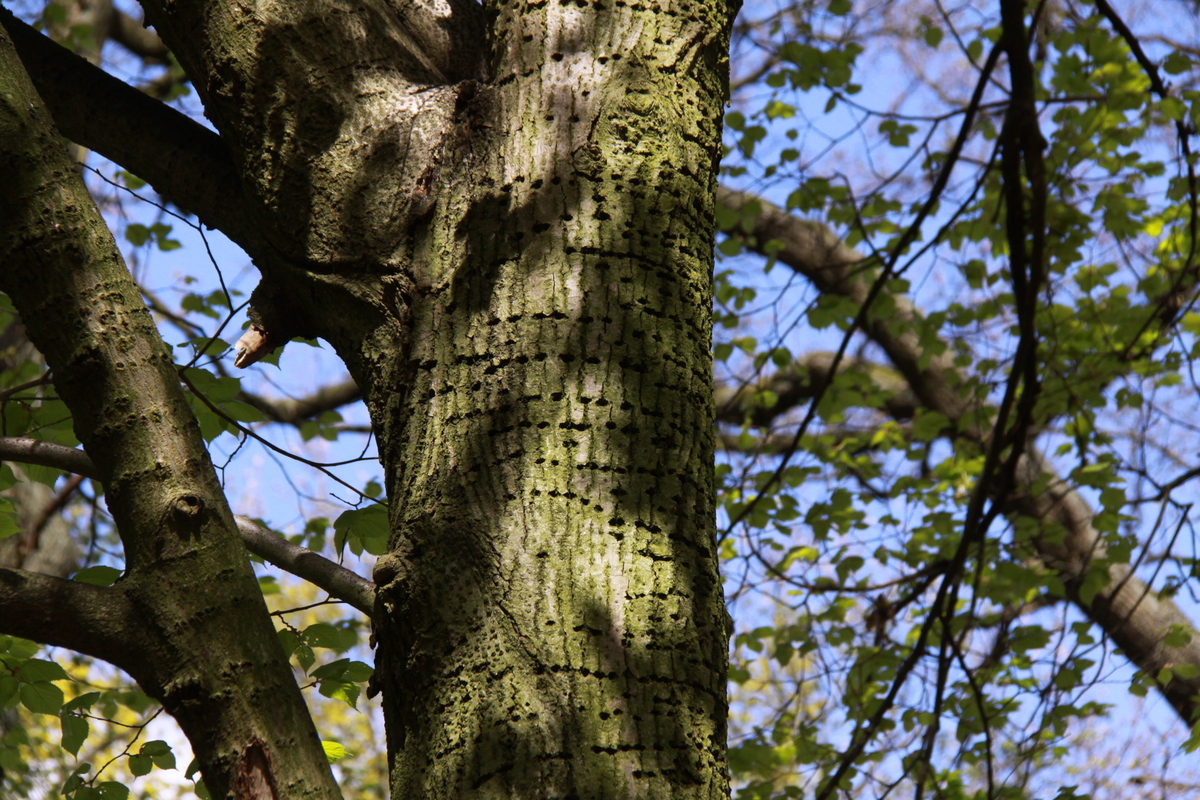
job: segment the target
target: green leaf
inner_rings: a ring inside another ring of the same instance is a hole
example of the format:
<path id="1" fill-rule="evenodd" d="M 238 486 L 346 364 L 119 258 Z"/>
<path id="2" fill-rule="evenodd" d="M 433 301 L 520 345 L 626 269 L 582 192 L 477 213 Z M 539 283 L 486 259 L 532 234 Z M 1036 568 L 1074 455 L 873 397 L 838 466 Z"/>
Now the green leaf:
<path id="1" fill-rule="evenodd" d="M 4 540 L 21 531 L 21 527 L 19 523 L 19 518 L 15 511 L 11 510 L 11 502 L 6 498 L 0 498 L 0 541 Z"/>
<path id="2" fill-rule="evenodd" d="M 146 743 L 141 747 L 138 756 L 131 756 L 131 770 L 133 766 L 133 758 L 143 759 L 159 769 L 174 769 L 176 765 L 175 757 L 169 744 L 162 740 L 154 740 Z M 139 768 L 146 771 L 137 774 L 147 774 L 151 768 L 140 762 Z"/>
<path id="3" fill-rule="evenodd" d="M 233 400 L 241 390 L 240 380 L 236 378 L 219 377 L 203 369 L 192 367 L 184 370 L 183 375 L 196 390 L 202 394 L 211 402 L 219 405 Z"/>
<path id="4" fill-rule="evenodd" d="M 16 484 L 18 480 L 10 465 L 3 462 L 0 466 L 0 492 L 11 488 Z"/>
<path id="5" fill-rule="evenodd" d="M 284 651 L 286 657 L 291 657 L 295 652 L 301 641 L 299 635 L 294 631 L 287 628 L 277 631 L 277 637 Z"/>
<path id="6" fill-rule="evenodd" d="M 353 708 L 357 708 L 357 701 L 361 693 L 361 687 L 355 683 L 340 681 L 329 680 L 320 682 L 318 690 L 321 695 L 332 699 L 341 700 Z"/>
<path id="7" fill-rule="evenodd" d="M 238 400 L 232 400 L 221 404 L 222 410 L 238 422 L 247 423 L 263 422 L 265 418 L 260 410 L 248 404 Z"/>
<path id="8" fill-rule="evenodd" d="M 91 764 L 86 762 L 78 765 L 64 783 L 62 789 L 63 795 L 70 795 L 82 786 L 85 776 L 89 774 L 91 770 Z"/>
<path id="9" fill-rule="evenodd" d="M 0 770 L 13 774 L 23 771 L 26 767 L 26 763 L 21 751 L 17 746 L 0 743 Z"/>
<path id="10" fill-rule="evenodd" d="M 386 507 L 378 504 L 373 504 L 360 509 L 345 511 L 334 521 L 335 545 L 340 548 L 343 544 L 348 545 L 353 553 L 360 555 L 364 550 L 372 555 L 382 555 L 386 553 L 390 536 L 390 529 Z"/>
<path id="11" fill-rule="evenodd" d="M 174 227 L 161 221 L 151 226 L 151 230 L 157 242 L 158 247 L 160 251 L 168 252 L 182 247 L 182 244 L 176 240 L 171 239 L 169 236 Z"/>
<path id="12" fill-rule="evenodd" d="M 126 226 L 125 233 L 125 239 L 136 247 L 144 245 L 149 239 L 151 235 L 150 229 L 145 225 L 138 223 L 132 223 Z"/>
<path id="13" fill-rule="evenodd" d="M 64 700 L 64 692 L 52 683 L 44 681 L 44 682 L 22 684 L 20 691 L 20 702 L 29 710 L 36 713 L 49 714 L 57 714 L 61 708 Z"/>
<path id="14" fill-rule="evenodd" d="M 301 644 L 296 647 L 294 654 L 298 662 L 302 669 L 306 674 L 315 662 L 315 654 L 312 648 L 306 644 Z"/>
<path id="15" fill-rule="evenodd" d="M 1200 676 L 1200 668 L 1193 664 L 1181 662 L 1174 665 L 1172 669 L 1175 675 L 1184 680 L 1193 680 Z"/>
<path id="16" fill-rule="evenodd" d="M 73 714 L 60 714 L 61 742 L 62 748 L 76 757 L 89 732 L 89 723 L 87 719 Z"/>
<path id="17" fill-rule="evenodd" d="M 1191 642 L 1192 634 L 1186 627 L 1179 625 L 1171 625 L 1162 636 L 1162 644 L 1169 647 L 1185 647 Z"/>
<path id="18" fill-rule="evenodd" d="M 1170 75 L 1178 75 L 1192 70 L 1192 61 L 1187 55 L 1177 50 L 1171 50 L 1162 63 L 1162 67 L 1165 72 Z"/>
<path id="19" fill-rule="evenodd" d="M 358 639 L 357 631 L 350 627 L 340 627 L 325 623 L 317 623 L 304 629 L 303 636 L 309 646 L 329 649 L 339 652 L 345 652 L 355 645 Z"/>
<path id="20" fill-rule="evenodd" d="M 116 175 L 121 182 L 128 188 L 134 191 L 144 188 L 148 183 L 132 173 L 124 170 L 118 170 Z"/>
<path id="21" fill-rule="evenodd" d="M 65 703 L 61 712 L 68 712 L 87 709 L 93 706 L 101 697 L 100 693 L 93 691 L 81 695 Z"/>
<path id="22" fill-rule="evenodd" d="M 181 308 L 189 312 L 198 313 L 213 319 L 220 319 L 222 315 L 220 311 L 213 307 L 208 298 L 195 293 L 189 293 L 182 298 L 180 302 Z M 208 352 L 214 352 L 215 347 L 208 344 L 206 336 L 190 342 L 194 348 Z"/>
<path id="23" fill-rule="evenodd" d="M 345 747 L 341 744 L 333 741 L 322 740 L 321 744 L 324 750 L 328 763 L 332 764 L 345 758 L 349 753 Z"/>
<path id="24" fill-rule="evenodd" d="M 30 659 L 21 665 L 17 672 L 17 677 L 24 682 L 31 683 L 46 681 L 69 680 L 69 676 L 61 666 L 57 663 L 40 659 Z"/>
<path id="25" fill-rule="evenodd" d="M 153 768 L 153 761 L 148 755 L 138 754 L 129 756 L 128 761 L 128 766 L 132 775 L 139 777 L 149 774 Z"/>
<path id="26" fill-rule="evenodd" d="M 113 585 L 122 575 L 122 570 L 107 566 L 97 565 L 80 571 L 73 576 L 72 580 L 87 584 L 104 587 Z"/>
<path id="27" fill-rule="evenodd" d="M 45 485 L 53 489 L 59 478 L 66 474 L 63 471 L 55 468 L 46 466 L 29 464 L 22 464 L 21 467 L 26 476 L 32 480 Z"/>
<path id="28" fill-rule="evenodd" d="M 62 26 L 66 24 L 68 20 L 67 8 L 62 4 L 55 2 L 51 2 L 46 5 L 42 12 L 42 21 L 47 27 L 54 26 Z"/>
<path id="29" fill-rule="evenodd" d="M 98 797 L 102 800 L 126 800 L 129 796 L 129 788 L 124 784 L 114 781 L 105 781 L 97 784 L 95 788 Z"/>
<path id="30" fill-rule="evenodd" d="M 362 682 L 367 680 L 374 674 L 374 669 L 365 663 L 348 659 L 341 659 L 324 665 L 310 673 L 311 677 L 319 679 L 334 679 L 355 682 Z"/>
<path id="31" fill-rule="evenodd" d="M 913 419 L 912 430 L 913 438 L 918 441 L 930 442 L 936 439 L 950 427 L 949 419 L 937 411 L 922 411 Z"/>
<path id="32" fill-rule="evenodd" d="M 743 250 L 743 244 L 741 239 L 733 237 L 724 237 L 717 245 L 717 249 L 723 256 L 733 257 L 739 255 Z"/>
<path id="33" fill-rule="evenodd" d="M 1017 653 L 1023 653 L 1030 650 L 1044 648 L 1050 642 L 1050 633 L 1044 627 L 1036 625 L 1021 626 L 1013 630 L 1010 636 L 1010 648 Z"/>
<path id="34" fill-rule="evenodd" d="M 120 692 L 116 697 L 117 702 L 121 705 L 126 707 L 138 714 L 144 714 L 150 707 L 156 705 L 155 701 L 139 689 L 134 689 L 129 691 Z"/>
<path id="35" fill-rule="evenodd" d="M 341 659 L 323 665 L 310 673 L 310 676 L 317 679 L 341 679 L 343 676 L 349 663 L 349 659 Z"/>

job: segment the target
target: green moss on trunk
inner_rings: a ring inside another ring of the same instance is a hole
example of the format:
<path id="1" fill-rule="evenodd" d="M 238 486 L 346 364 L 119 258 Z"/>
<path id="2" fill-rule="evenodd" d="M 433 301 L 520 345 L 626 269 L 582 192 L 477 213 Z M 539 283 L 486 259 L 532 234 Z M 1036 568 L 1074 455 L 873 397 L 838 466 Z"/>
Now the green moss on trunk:
<path id="1" fill-rule="evenodd" d="M 445 159 L 428 223 L 414 230 L 407 255 L 419 289 L 410 309 L 411 341 L 397 386 L 376 381 L 368 392 L 389 477 L 396 550 L 379 566 L 378 659 L 396 798 L 720 798 L 729 794 L 724 764 L 726 633 L 715 549 L 710 341 L 713 176 L 719 148 L 722 9 L 699 3 L 649 10 L 594 4 L 494 7 L 503 72 L 459 109 L 460 133 Z M 511 45 L 533 27 L 551 32 L 540 42 Z"/>

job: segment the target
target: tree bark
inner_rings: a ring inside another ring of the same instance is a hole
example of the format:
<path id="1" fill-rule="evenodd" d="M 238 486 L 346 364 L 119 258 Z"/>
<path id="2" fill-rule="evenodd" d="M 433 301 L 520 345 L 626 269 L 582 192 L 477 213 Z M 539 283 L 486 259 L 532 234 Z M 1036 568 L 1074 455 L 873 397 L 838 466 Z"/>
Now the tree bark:
<path id="1" fill-rule="evenodd" d="M 127 573 L 115 586 L 101 590 L 15 570 L 0 570 L 0 625 L 5 630 L 101 657 L 125 669 L 178 720 L 193 746 L 214 797 L 339 797 L 300 691 L 277 640 L 194 419 L 181 390 L 169 350 L 163 344 L 112 239 L 5 33 L 0 34 L 0 197 L 0 287 L 23 315 L 30 337 L 53 371 L 59 395 L 72 411 L 76 435 L 88 451 L 107 490 L 106 497 L 125 550 Z"/>
<path id="2" fill-rule="evenodd" d="M 724 20 L 699 7 L 685 31 L 672 30 L 660 14 L 621 12 L 590 30 L 590 50 L 580 52 L 574 13 L 550 6 L 524 17 L 503 13 L 495 24 L 502 40 L 532 26 L 552 31 L 545 41 L 513 53 L 492 89 L 480 93 L 469 108 L 482 132 L 454 143 L 440 196 L 430 229 L 412 237 L 412 263 L 423 265 L 412 307 L 408 368 L 387 383 L 362 379 L 387 467 L 395 550 L 376 568 L 379 687 L 383 689 L 395 797 L 487 798 L 526 796 L 600 798 L 717 798 L 728 794 L 723 759 L 726 632 L 713 535 L 710 237 L 712 185 L 721 97 L 717 76 L 698 67 L 715 56 Z M 538 83 L 505 82 L 528 70 L 541 70 Z"/>
<path id="3" fill-rule="evenodd" d="M 732 9 L 715 1 L 676 0 L 652 6 L 574 2 L 478 7 L 468 0 L 443 5 L 178 0 L 146 3 L 148 18 L 188 71 L 223 142 L 229 161 L 198 133 L 201 151 L 236 194 L 237 218 L 224 221 L 251 249 L 264 278 L 254 297 L 254 322 L 268 342 L 318 334 L 335 345 L 368 403 L 387 475 L 394 550 L 379 563 L 374 637 L 395 797 L 725 797 L 725 670 L 727 635 L 715 549 L 710 340 L 713 196 Z M 203 191 L 204 214 L 232 216 Z M 111 142 L 119 161 L 145 158 Z M 156 135 L 177 123 L 158 117 Z M 102 130 L 91 145 L 107 155 Z"/>

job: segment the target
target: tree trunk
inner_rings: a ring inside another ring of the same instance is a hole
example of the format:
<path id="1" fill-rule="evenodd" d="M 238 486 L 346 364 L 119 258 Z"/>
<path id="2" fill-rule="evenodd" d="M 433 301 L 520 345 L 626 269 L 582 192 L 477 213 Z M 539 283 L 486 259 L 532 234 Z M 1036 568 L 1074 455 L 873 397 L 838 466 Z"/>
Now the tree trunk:
<path id="1" fill-rule="evenodd" d="M 368 402 L 387 479 L 394 539 L 378 570 L 376 690 L 382 690 L 394 797 L 727 798 L 724 757 L 727 630 L 715 550 L 710 332 L 714 177 L 719 159 L 730 8 L 718 0 L 640 4 L 567 2 L 480 6 L 460 0 L 439 7 L 367 2 L 236 3 L 225 0 L 146 2 L 148 17 L 188 71 L 225 145 L 211 145 L 209 135 L 148 109 L 144 144 L 168 152 L 171 126 L 197 144 L 175 170 L 80 118 L 58 92 L 43 92 L 63 125 L 77 125 L 85 143 L 143 177 L 244 245 L 264 274 L 251 313 L 257 337 L 270 345 L 298 334 L 324 336 L 341 354 Z M 132 108 L 142 101 L 117 92 L 113 99 Z"/>
<path id="2" fill-rule="evenodd" d="M 239 544 L 231 516 L 181 387 L 168 347 L 162 342 L 112 239 L 4 32 L 0 32 L 0 221 L 0 286 L 23 315 L 30 337 L 54 372 L 56 390 L 73 413 L 75 432 L 94 461 L 124 547 L 126 574 L 112 587 L 100 588 L 22 570 L 0 570 L 0 604 L 5 632 L 97 656 L 125 669 L 178 720 L 204 767 L 204 776 L 215 798 L 333 798 L 338 794 L 306 706 L 273 630 L 258 584 Z"/>
<path id="3" fill-rule="evenodd" d="M 406 367 L 386 383 L 355 376 L 366 390 L 388 474 L 394 549 L 376 568 L 378 657 L 395 797 L 711 798 L 724 796 L 725 628 L 714 541 L 710 332 L 712 195 L 721 97 L 716 75 L 697 70 L 698 82 L 684 79 L 719 46 L 704 40 L 723 20 L 701 14 L 682 35 L 667 15 L 626 12 L 588 30 L 558 6 L 534 20 L 502 13 L 496 24 L 500 38 L 532 25 L 557 32 L 503 64 L 512 76 L 540 67 L 538 83 L 508 82 L 506 73 L 466 102 L 459 135 L 449 141 L 432 221 L 413 230 L 408 257 L 416 266 Z M 579 51 L 585 29 L 590 51 Z"/>

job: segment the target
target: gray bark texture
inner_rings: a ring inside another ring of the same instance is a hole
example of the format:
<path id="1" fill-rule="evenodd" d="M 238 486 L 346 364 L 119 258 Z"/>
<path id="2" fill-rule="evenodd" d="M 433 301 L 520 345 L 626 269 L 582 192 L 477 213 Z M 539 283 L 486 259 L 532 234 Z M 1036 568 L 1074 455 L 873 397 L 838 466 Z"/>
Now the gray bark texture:
<path id="1" fill-rule="evenodd" d="M 219 138 L 59 53 L 9 19 L 5 23 L 41 93 L 65 135 L 117 161 L 242 244 L 263 273 L 251 314 L 260 343 L 320 335 L 335 347 L 367 401 L 386 474 L 393 532 L 390 553 L 379 561 L 373 622 L 394 798 L 727 798 L 724 755 L 727 632 L 715 551 L 711 291 L 714 196 L 732 9 L 719 0 L 673 0 L 654 4 L 577 0 L 550 3 L 246 2 L 239 0 L 147 0 L 146 16 L 192 78 Z M 242 741 L 231 772 L 218 752 L 200 760 L 218 795 L 300 797 L 299 767 L 278 757 L 285 743 L 256 735 Z M 87 112 L 90 101 L 53 76 L 85 77 L 108 100 L 94 111 L 146 120 L 138 147 Z M 210 522 L 232 537 L 234 526 L 223 501 L 204 499 Z M 123 468 L 122 452 L 100 453 L 80 434 L 100 472 Z M 119 483 L 134 504 L 150 489 Z M 130 561 L 156 562 L 134 542 Z M 139 394 L 121 400 L 137 410 Z"/>

